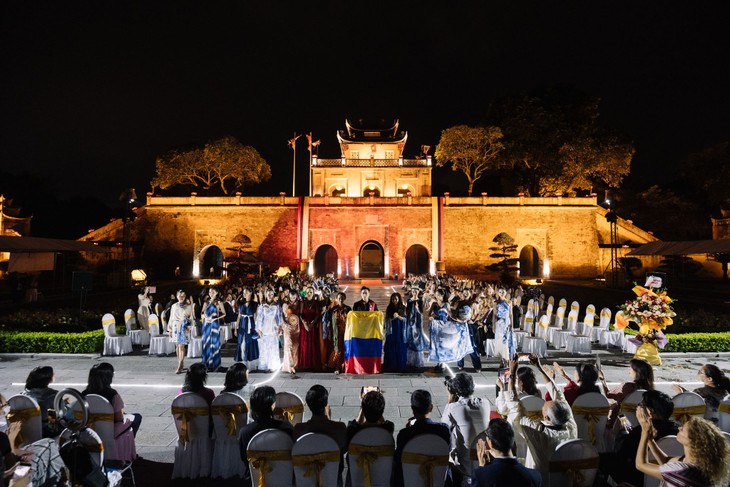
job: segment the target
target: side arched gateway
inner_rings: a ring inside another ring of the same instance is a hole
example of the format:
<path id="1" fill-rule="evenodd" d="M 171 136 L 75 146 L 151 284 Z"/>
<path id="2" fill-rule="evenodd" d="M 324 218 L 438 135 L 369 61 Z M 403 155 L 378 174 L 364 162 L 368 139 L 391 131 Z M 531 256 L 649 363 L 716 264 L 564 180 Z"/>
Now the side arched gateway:
<path id="1" fill-rule="evenodd" d="M 222 276 L 224 271 L 224 265 L 223 254 L 220 248 L 215 245 L 209 245 L 200 250 L 199 259 L 200 264 L 199 271 L 201 277 L 215 277 L 217 278 Z"/>
<path id="2" fill-rule="evenodd" d="M 314 276 L 323 276 L 330 273 L 337 275 L 338 255 L 336 249 L 331 245 L 325 244 L 316 249 L 314 260 Z"/>
<path id="3" fill-rule="evenodd" d="M 526 245 L 521 249 L 519 258 L 520 268 L 520 276 L 529 277 L 540 277 L 541 273 L 539 255 L 534 246 Z"/>
<path id="4" fill-rule="evenodd" d="M 427 249 L 422 245 L 418 244 L 414 244 L 407 249 L 405 258 L 406 262 L 406 275 L 411 274 L 429 274 L 429 254 Z"/>
<path id="5" fill-rule="evenodd" d="M 364 243 L 360 249 L 359 256 L 360 269 L 359 273 L 360 277 L 376 278 L 380 278 L 384 277 L 384 251 L 382 245 L 375 241 L 371 240 Z"/>

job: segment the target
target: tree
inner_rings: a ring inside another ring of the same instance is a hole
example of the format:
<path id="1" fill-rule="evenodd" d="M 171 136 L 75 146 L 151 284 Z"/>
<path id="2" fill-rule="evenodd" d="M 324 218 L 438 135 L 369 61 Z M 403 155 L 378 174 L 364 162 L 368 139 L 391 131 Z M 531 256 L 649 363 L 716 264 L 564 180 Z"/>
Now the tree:
<path id="1" fill-rule="evenodd" d="M 210 190 L 217 185 L 225 195 L 232 189 L 239 189 L 246 184 L 257 183 L 271 179 L 271 168 L 254 147 L 242 145 L 235 137 L 228 136 L 208 143 L 203 147 L 196 147 L 184 150 L 172 150 L 156 159 L 156 177 L 150 182 L 153 188 L 157 187 L 165 189 L 178 185 L 190 185 Z"/>
<path id="2" fill-rule="evenodd" d="M 714 211 L 720 206 L 726 209 L 730 208 L 730 188 L 727 183 L 730 179 L 730 142 L 726 141 L 696 153 L 690 154 L 681 165 L 681 174 L 682 180 L 696 199 L 701 202 L 707 210 Z"/>
<path id="3" fill-rule="evenodd" d="M 498 261 L 486 266 L 486 269 L 500 273 L 500 279 L 506 283 L 512 281 L 518 268 L 517 265 L 519 259 L 513 256 L 517 250 L 517 246 L 511 236 L 505 232 L 501 232 L 494 237 L 493 242 L 497 244 L 496 246 L 488 247 L 491 252 L 490 257 L 494 259 L 498 259 Z"/>
<path id="4" fill-rule="evenodd" d="M 444 130 L 435 151 L 436 163 L 439 168 L 450 162 L 453 171 L 462 170 L 468 179 L 468 195 L 472 196 L 474 182 L 478 180 L 486 170 L 495 167 L 497 155 L 504 147 L 501 141 L 503 136 L 500 128 L 495 126 L 479 127 L 472 127 L 465 125 L 459 125 Z"/>
<path id="5" fill-rule="evenodd" d="M 502 127 L 505 149 L 500 155 L 501 164 L 514 170 L 521 180 L 523 189 L 530 194 L 543 196 L 556 193 L 571 194 L 578 190 L 590 190 L 601 186 L 618 187 L 630 170 L 630 163 L 635 151 L 632 144 L 624 137 L 599 123 L 599 99 L 566 88 L 552 88 L 535 96 L 521 95 L 501 98 L 489 109 L 488 122 Z"/>

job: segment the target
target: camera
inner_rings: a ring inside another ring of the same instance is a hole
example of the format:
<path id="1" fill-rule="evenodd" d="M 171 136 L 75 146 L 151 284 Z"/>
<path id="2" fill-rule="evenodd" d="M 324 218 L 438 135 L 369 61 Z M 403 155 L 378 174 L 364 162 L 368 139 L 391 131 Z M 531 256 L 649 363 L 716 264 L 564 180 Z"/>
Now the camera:
<path id="1" fill-rule="evenodd" d="M 526 353 L 520 353 L 519 355 L 518 353 L 517 362 L 520 363 L 529 363 L 530 361 L 530 355 Z"/>

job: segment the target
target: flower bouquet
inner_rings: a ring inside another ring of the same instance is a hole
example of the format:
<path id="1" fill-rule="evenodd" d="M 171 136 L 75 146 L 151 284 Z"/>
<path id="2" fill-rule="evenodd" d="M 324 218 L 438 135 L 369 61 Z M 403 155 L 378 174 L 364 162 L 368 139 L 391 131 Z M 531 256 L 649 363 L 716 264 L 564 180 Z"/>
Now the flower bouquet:
<path id="1" fill-rule="evenodd" d="M 673 301 L 667 294 L 666 289 L 661 287 L 662 283 L 661 279 L 655 276 L 650 276 L 644 286 L 635 286 L 633 290 L 637 297 L 619 306 L 620 311 L 616 316 L 616 329 L 623 330 L 630 327 L 631 321 L 638 326 L 638 334 L 627 339 L 638 347 L 634 357 L 642 359 L 653 365 L 661 365 L 661 360 L 658 351 L 664 347 L 668 341 L 663 331 L 673 323 L 673 317 L 677 315 L 673 310 L 671 305 Z"/>

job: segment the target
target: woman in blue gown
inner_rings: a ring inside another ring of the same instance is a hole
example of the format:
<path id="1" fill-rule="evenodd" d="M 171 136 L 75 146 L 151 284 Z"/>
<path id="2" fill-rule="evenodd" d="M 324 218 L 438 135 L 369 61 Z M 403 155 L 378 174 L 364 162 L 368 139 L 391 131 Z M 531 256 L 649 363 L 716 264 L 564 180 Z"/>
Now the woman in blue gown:
<path id="1" fill-rule="evenodd" d="M 391 295 L 390 302 L 386 310 L 385 319 L 385 343 L 384 347 L 385 353 L 383 367 L 384 371 L 399 372 L 405 371 L 407 362 L 406 321 L 405 323 L 406 311 L 401 296 L 397 291 Z"/>
<path id="2" fill-rule="evenodd" d="M 259 359 L 258 334 L 255 323 L 255 317 L 259 303 L 253 300 L 253 293 L 251 289 L 247 287 L 243 289 L 243 296 L 238 307 L 239 317 L 237 329 L 237 348 L 235 354 L 235 361 L 239 362 L 243 361 L 247 362 L 248 370 L 255 370 L 256 366 L 252 363 Z"/>
<path id="3" fill-rule="evenodd" d="M 203 313 L 203 332 L 202 355 L 201 362 L 206 365 L 207 371 L 216 371 L 221 365 L 220 347 L 221 345 L 219 328 L 220 320 L 225 317 L 225 311 L 218 299 L 219 295 L 217 288 L 211 288 L 209 291 L 210 300 L 206 306 Z"/>
<path id="4" fill-rule="evenodd" d="M 423 365 L 423 352 L 429 348 L 423 330 L 423 317 L 422 313 L 423 305 L 423 300 L 419 297 L 420 289 L 415 286 L 411 288 L 411 296 L 408 300 L 406 310 L 406 331 L 407 353 L 407 366 L 413 368 L 421 368 Z"/>

